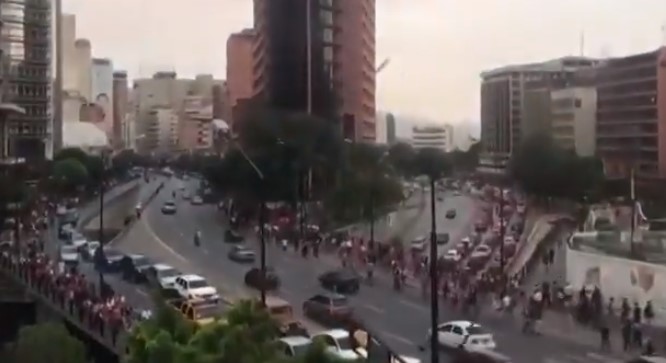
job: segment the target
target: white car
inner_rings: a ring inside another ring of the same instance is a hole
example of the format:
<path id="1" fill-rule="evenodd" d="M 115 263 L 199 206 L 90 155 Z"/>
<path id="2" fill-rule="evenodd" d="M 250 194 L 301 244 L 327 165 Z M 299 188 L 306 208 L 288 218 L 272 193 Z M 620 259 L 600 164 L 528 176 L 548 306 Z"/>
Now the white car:
<path id="1" fill-rule="evenodd" d="M 309 338 L 301 336 L 287 336 L 279 339 L 279 344 L 280 346 L 279 351 L 281 351 L 288 357 L 301 357 L 306 354 L 309 348 L 312 344 L 312 340 Z"/>
<path id="2" fill-rule="evenodd" d="M 176 279 L 183 274 L 179 272 L 179 271 L 172 267 L 168 265 L 164 264 L 157 264 L 150 266 L 147 270 L 147 276 L 149 280 L 163 289 L 171 289 L 175 288 Z"/>
<path id="3" fill-rule="evenodd" d="M 497 347 L 492 334 L 488 332 L 480 325 L 473 322 L 460 320 L 443 323 L 438 326 L 437 337 L 440 346 L 457 349 L 461 348 L 468 351 L 483 350 L 492 350 Z M 429 339 L 431 332 L 428 332 Z"/>
<path id="4" fill-rule="evenodd" d="M 80 255 L 78 251 L 74 246 L 68 245 L 64 245 L 60 247 L 60 252 L 59 256 L 61 261 L 66 265 L 74 266 L 78 265 L 80 259 Z"/>
<path id="5" fill-rule="evenodd" d="M 447 251 L 443 257 L 445 261 L 457 262 L 461 260 L 462 257 L 460 253 L 455 249 L 451 249 Z"/>
<path id="6" fill-rule="evenodd" d="M 312 340 L 316 342 L 320 341 L 325 344 L 327 352 L 343 360 L 358 360 L 367 357 L 367 352 L 362 348 L 354 349 L 354 344 L 352 344 L 352 337 L 347 330 L 341 329 L 331 329 L 333 330 L 324 331 L 313 335 Z"/>
<path id="7" fill-rule="evenodd" d="M 426 247 L 427 242 L 427 238 L 423 236 L 420 236 L 411 241 L 410 245 L 413 250 L 421 251 L 425 249 Z"/>
<path id="8" fill-rule="evenodd" d="M 202 205 L 203 203 L 203 199 L 199 196 L 194 196 L 193 198 L 192 196 L 191 203 L 193 205 Z"/>
<path id="9" fill-rule="evenodd" d="M 183 275 L 176 277 L 174 287 L 182 298 L 188 299 L 202 299 L 216 303 L 219 302 L 220 298 L 216 288 L 210 286 L 204 278 L 198 275 L 191 274 L 189 275 Z"/>
<path id="10" fill-rule="evenodd" d="M 472 258 L 483 258 L 487 257 L 491 255 L 492 251 L 489 246 L 488 246 L 484 244 L 479 244 L 474 250 L 471 255 Z"/>
<path id="11" fill-rule="evenodd" d="M 86 237 L 81 234 L 77 232 L 76 232 L 72 234 L 70 245 L 76 247 L 74 248 L 80 249 L 84 248 L 88 243 L 88 241 Z"/>

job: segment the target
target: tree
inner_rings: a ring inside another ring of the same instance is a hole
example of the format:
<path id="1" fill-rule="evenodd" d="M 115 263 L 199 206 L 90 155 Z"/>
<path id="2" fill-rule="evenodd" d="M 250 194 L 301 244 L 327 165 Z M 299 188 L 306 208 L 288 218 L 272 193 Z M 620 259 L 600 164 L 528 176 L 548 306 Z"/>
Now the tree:
<path id="1" fill-rule="evenodd" d="M 53 182 L 65 192 L 72 192 L 77 188 L 86 184 L 88 180 L 88 172 L 84 165 L 79 160 L 72 158 L 64 159 L 56 162 L 53 167 Z"/>
<path id="2" fill-rule="evenodd" d="M 411 145 L 404 143 L 397 143 L 390 147 L 389 152 L 389 160 L 399 174 L 405 177 L 409 177 L 414 176 L 415 171 L 414 168 L 414 163 L 416 156 L 416 152 Z"/>
<path id="3" fill-rule="evenodd" d="M 139 161 L 139 156 L 131 149 L 125 149 L 116 154 L 112 159 L 111 162 L 113 172 L 117 175 L 122 175 L 128 172 L 133 166 L 138 165 Z"/>
<path id="4" fill-rule="evenodd" d="M 95 155 L 89 155 L 83 164 L 88 174 L 88 184 L 92 187 L 97 187 L 103 182 L 105 170 L 106 166 L 104 160 L 101 156 Z"/>
<path id="5" fill-rule="evenodd" d="M 452 172 L 453 168 L 450 158 L 443 150 L 436 148 L 422 148 L 416 154 L 414 166 L 417 175 L 424 175 L 434 180 L 440 179 L 448 175 Z"/>
<path id="6" fill-rule="evenodd" d="M 450 153 L 452 163 L 456 171 L 467 172 L 474 172 L 479 162 L 479 157 L 481 149 L 481 142 L 476 142 L 471 145 L 467 151 L 460 150 L 458 149 L 454 150 Z"/>
<path id="7" fill-rule="evenodd" d="M 62 324 L 50 323 L 44 323 L 42 324 L 27 326 L 20 329 L 18 339 L 13 348 L 13 354 L 16 362 L 27 363 L 41 363 L 45 362 L 60 363 L 86 363 L 85 349 L 82 343 L 70 335 L 66 329 Z"/>
<path id="8" fill-rule="evenodd" d="M 73 159 L 77 160 L 85 166 L 88 156 L 88 154 L 80 148 L 71 147 L 69 148 L 64 148 L 60 150 L 57 154 L 55 154 L 53 159 L 55 162 L 67 159 Z"/>

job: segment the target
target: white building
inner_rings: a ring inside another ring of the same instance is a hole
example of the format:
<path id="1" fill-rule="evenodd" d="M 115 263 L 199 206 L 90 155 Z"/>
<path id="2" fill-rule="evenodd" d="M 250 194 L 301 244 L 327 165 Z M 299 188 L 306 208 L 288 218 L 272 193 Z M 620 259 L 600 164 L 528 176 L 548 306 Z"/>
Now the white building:
<path id="1" fill-rule="evenodd" d="M 178 134 L 179 120 L 178 113 L 171 108 L 165 107 L 155 107 L 148 113 L 148 117 L 145 121 L 144 130 L 142 140 L 138 142 L 139 148 L 142 152 L 147 152 L 161 154 L 165 154 L 173 152 L 178 149 Z"/>
<path id="2" fill-rule="evenodd" d="M 136 134 L 136 124 L 134 114 L 129 114 L 123 118 L 121 126 L 121 136 L 123 144 L 126 149 L 137 150 L 137 143 L 141 142 L 139 135 Z"/>
<path id="3" fill-rule="evenodd" d="M 74 44 L 74 53 L 72 63 L 73 71 L 75 75 L 75 81 L 76 88 L 73 89 L 77 91 L 89 102 L 92 100 L 92 50 L 90 41 L 86 39 L 77 39 Z"/>
<path id="4" fill-rule="evenodd" d="M 74 121 L 67 121 L 63 122 L 63 147 L 77 147 L 89 153 L 95 154 L 108 147 L 109 146 L 107 135 L 101 130 L 94 125 L 90 123 Z"/>
<path id="5" fill-rule="evenodd" d="M 429 148 L 437 148 L 447 152 L 453 149 L 453 127 L 449 125 L 432 125 L 430 126 L 416 126 L 412 127 L 411 145 L 416 149 Z"/>
<path id="6" fill-rule="evenodd" d="M 597 95 L 596 88 L 592 87 L 573 87 L 559 90 L 555 90 L 551 92 L 551 130 L 554 141 L 562 147 L 566 149 L 574 151 L 580 156 L 594 156 L 596 149 L 596 113 Z"/>

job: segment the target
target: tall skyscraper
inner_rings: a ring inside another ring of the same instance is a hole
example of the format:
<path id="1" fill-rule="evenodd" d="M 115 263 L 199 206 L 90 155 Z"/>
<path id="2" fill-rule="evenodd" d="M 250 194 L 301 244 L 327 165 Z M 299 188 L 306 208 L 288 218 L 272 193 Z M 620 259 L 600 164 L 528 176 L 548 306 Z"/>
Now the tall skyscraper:
<path id="1" fill-rule="evenodd" d="M 2 101 L 16 104 L 25 110 L 25 114 L 11 114 L 4 120 L 6 127 L 2 127 L 2 147 L 0 151 L 0 157 L 22 157 L 28 159 L 43 159 L 46 155 L 47 149 L 51 144 L 51 94 L 52 80 L 51 76 L 52 56 L 52 10 L 50 1 L 20 1 L 0 0 L 0 21 L 2 25 L 2 45 L 3 83 L 7 86 L 3 87 Z"/>
<path id="2" fill-rule="evenodd" d="M 113 118 L 112 131 L 112 145 L 116 148 L 128 147 L 128 145 L 123 145 L 123 136 L 122 129 L 127 117 L 129 96 L 128 95 L 128 82 L 127 73 L 124 71 L 115 71 L 113 74 L 112 111 Z"/>
<path id="3" fill-rule="evenodd" d="M 385 118 L 386 125 L 387 143 L 388 145 L 392 145 L 396 143 L 397 142 L 396 129 L 396 121 L 395 116 L 391 113 L 390 113 L 386 115 L 386 120 Z"/>
<path id="4" fill-rule="evenodd" d="M 253 96 L 253 59 L 252 57 L 255 38 L 255 33 L 253 29 L 246 29 L 237 33 L 231 34 L 227 41 L 226 47 L 227 61 L 226 73 L 228 104 L 231 108 L 235 107 L 239 99 L 247 99 Z"/>
<path id="5" fill-rule="evenodd" d="M 345 137 L 354 140 L 374 142 L 375 135 L 375 0 L 254 0 L 254 12 L 256 37 L 253 55 L 254 63 L 254 95 L 261 95 L 266 102 L 278 108 L 300 111 L 310 110 L 316 115 L 341 120 L 341 129 Z"/>
<path id="6" fill-rule="evenodd" d="M 332 15 L 333 11 L 330 2 L 306 0 L 254 0 L 254 27 L 257 34 L 253 53 L 254 67 L 254 76 L 253 93 L 258 99 L 277 109 L 297 111 L 310 111 L 315 115 L 331 119 L 337 116 L 336 101 L 332 88 L 333 53 L 333 44 L 324 41 L 324 29 L 333 29 Z"/>
<path id="7" fill-rule="evenodd" d="M 335 91 L 340 100 L 340 113 L 345 123 L 345 129 L 352 129 L 354 134 L 348 134 L 344 136 L 358 141 L 370 142 L 376 139 L 376 106 L 375 93 L 376 89 L 375 68 L 375 0 L 327 0 L 321 2 L 326 3 L 330 8 L 321 10 L 320 16 L 324 19 L 325 25 L 329 25 L 331 18 L 333 26 L 323 29 L 323 38 L 326 45 L 324 52 L 325 61 L 330 62 L 331 53 L 333 68 L 332 73 Z"/>

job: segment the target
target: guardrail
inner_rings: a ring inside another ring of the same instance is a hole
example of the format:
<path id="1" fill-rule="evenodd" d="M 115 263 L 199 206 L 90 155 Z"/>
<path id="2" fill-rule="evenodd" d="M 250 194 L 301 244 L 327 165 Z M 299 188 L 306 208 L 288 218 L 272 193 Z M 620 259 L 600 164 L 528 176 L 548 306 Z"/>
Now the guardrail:
<path id="1" fill-rule="evenodd" d="M 60 288 L 45 276 L 38 276 L 35 271 L 31 269 L 26 259 L 4 253 L 0 257 L 0 271 L 10 279 L 24 287 L 27 294 L 62 317 L 82 331 L 89 337 L 105 347 L 120 357 L 126 353 L 126 342 L 127 336 L 125 326 L 106 323 L 102 317 L 94 312 L 89 306 L 71 296 L 67 296 L 64 290 Z"/>

